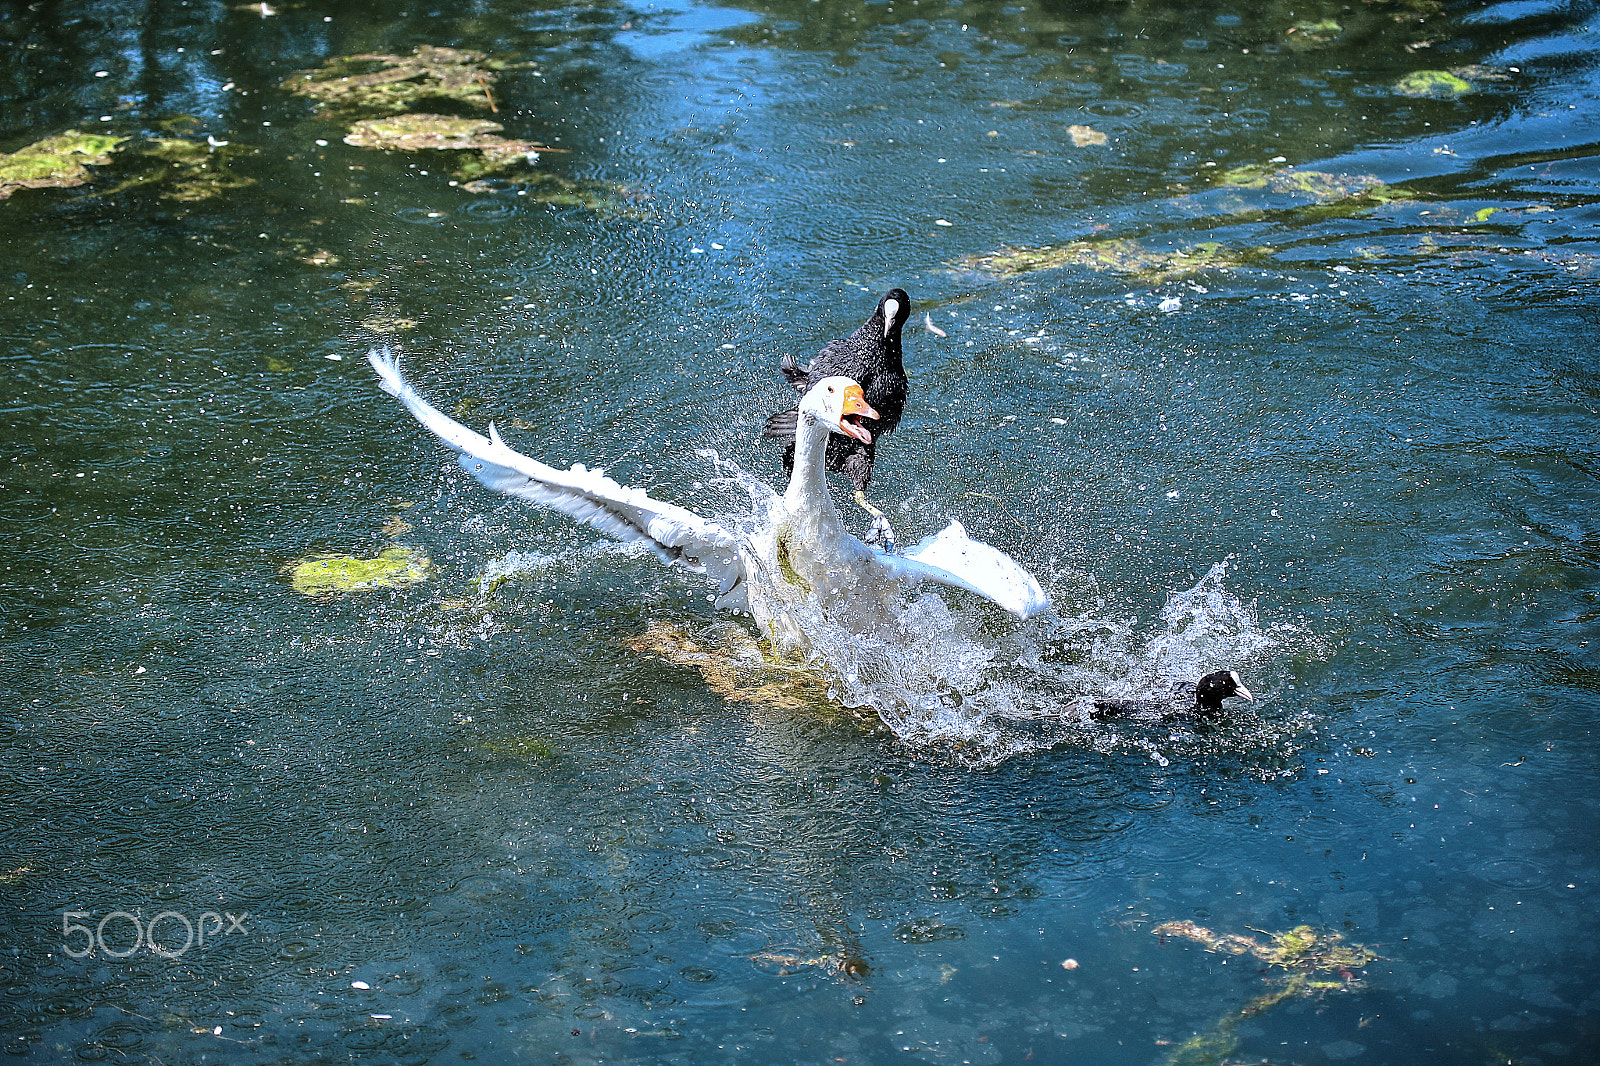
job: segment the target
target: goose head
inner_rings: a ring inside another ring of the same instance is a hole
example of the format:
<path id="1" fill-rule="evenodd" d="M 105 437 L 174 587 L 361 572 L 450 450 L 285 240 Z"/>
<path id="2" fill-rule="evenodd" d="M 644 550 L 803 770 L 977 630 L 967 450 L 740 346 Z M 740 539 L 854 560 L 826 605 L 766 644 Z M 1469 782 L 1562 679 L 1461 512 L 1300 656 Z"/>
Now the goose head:
<path id="1" fill-rule="evenodd" d="M 872 442 L 872 434 L 862 423 L 862 419 L 877 419 L 880 415 L 866 402 L 862 387 L 850 377 L 834 376 L 820 380 L 806 392 L 799 406 L 800 418 L 805 422 L 824 425 L 829 431 L 853 438 L 868 445 Z"/>

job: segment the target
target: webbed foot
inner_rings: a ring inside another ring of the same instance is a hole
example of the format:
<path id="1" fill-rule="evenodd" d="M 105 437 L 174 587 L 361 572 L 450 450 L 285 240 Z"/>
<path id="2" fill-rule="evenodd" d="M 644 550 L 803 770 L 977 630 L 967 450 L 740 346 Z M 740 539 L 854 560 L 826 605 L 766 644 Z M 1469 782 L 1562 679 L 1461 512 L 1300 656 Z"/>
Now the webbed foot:
<path id="1" fill-rule="evenodd" d="M 886 552 L 891 554 L 895 552 L 896 537 L 893 528 L 883 513 L 869 502 L 862 491 L 856 491 L 855 498 L 857 504 L 875 517 L 863 539 L 865 543 L 875 546 L 881 544 Z"/>

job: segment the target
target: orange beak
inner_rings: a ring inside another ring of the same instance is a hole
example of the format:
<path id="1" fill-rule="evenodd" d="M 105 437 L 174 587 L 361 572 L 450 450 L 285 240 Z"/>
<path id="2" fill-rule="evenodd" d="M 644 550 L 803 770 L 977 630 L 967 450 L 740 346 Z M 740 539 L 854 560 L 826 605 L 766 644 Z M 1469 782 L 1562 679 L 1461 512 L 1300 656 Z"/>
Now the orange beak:
<path id="1" fill-rule="evenodd" d="M 864 443 L 872 443 L 872 435 L 866 427 L 859 423 L 861 418 L 878 419 L 878 413 L 865 401 L 864 392 L 859 384 L 851 384 L 845 388 L 842 400 L 840 422 L 841 432 Z"/>

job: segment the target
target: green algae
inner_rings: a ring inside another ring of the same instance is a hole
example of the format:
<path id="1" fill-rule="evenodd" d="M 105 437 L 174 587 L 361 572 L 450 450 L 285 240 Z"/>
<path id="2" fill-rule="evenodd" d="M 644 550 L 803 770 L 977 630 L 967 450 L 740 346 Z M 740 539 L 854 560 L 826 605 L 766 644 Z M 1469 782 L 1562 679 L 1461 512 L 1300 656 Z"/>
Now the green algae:
<path id="1" fill-rule="evenodd" d="M 84 185 L 92 179 L 91 166 L 102 166 L 111 162 L 112 152 L 128 138 L 119 136 L 85 133 L 75 130 L 67 130 L 24 147 L 13 153 L 0 155 L 0 200 L 6 199 L 18 190 L 26 188 L 66 188 Z"/>
<path id="2" fill-rule="evenodd" d="M 160 198 L 189 203 L 218 198 L 228 191 L 255 184 L 255 179 L 235 174 L 231 168 L 231 161 L 252 150 L 221 143 L 216 144 L 181 138 L 155 138 L 139 142 L 125 149 L 122 155 L 140 168 L 139 172 L 106 191 L 106 196 L 141 184 L 164 183 Z"/>
<path id="3" fill-rule="evenodd" d="M 1204 241 L 1185 248 L 1164 250 L 1147 248 L 1132 240 L 1111 239 L 1096 241 L 1076 241 L 1061 245 L 1037 247 L 1007 247 L 990 253 L 968 256 L 957 262 L 960 267 L 976 270 L 1004 279 L 1035 271 L 1073 266 L 1097 271 L 1129 274 L 1154 282 L 1186 276 L 1210 269 L 1225 269 L 1259 261 L 1266 257 L 1262 249 L 1231 249 L 1220 242 Z"/>
<path id="4" fill-rule="evenodd" d="M 1307 222 L 1332 217 L 1346 217 L 1362 214 L 1376 206 L 1398 200 L 1415 199 L 1415 193 L 1388 184 L 1371 174 L 1344 175 L 1314 170 L 1280 170 L 1264 165 L 1246 165 L 1225 170 L 1214 179 L 1218 187 L 1262 190 L 1299 200 L 1311 200 L 1310 204 L 1301 203 L 1289 210 L 1300 222 Z M 1265 217 L 1266 213 L 1260 205 L 1239 203 L 1228 212 L 1234 216 L 1255 215 Z"/>
<path id="5" fill-rule="evenodd" d="M 316 555 L 292 562 L 284 569 L 294 590 L 310 597 L 327 597 L 339 594 L 406 587 L 424 582 L 432 575 L 434 568 L 429 558 L 419 551 L 398 544 L 380 552 L 376 557 L 364 559 L 352 556 Z"/>
<path id="6" fill-rule="evenodd" d="M 1161 937 L 1177 937 L 1199 943 L 1209 951 L 1232 955 L 1248 954 L 1265 963 L 1285 969 L 1309 972 L 1359 969 L 1381 957 L 1377 953 L 1360 944 L 1347 944 L 1340 934 L 1320 932 L 1308 925 L 1301 925 L 1279 934 L 1264 933 L 1266 942 L 1239 934 L 1220 934 L 1191 921 L 1171 921 L 1155 926 L 1150 932 Z"/>
<path id="7" fill-rule="evenodd" d="M 1343 175 L 1313 170 L 1280 170 L 1264 165 L 1246 165 L 1223 171 L 1216 179 L 1217 184 L 1228 187 L 1262 189 L 1288 195 L 1308 196 L 1320 204 L 1369 195 L 1375 190 L 1385 187 L 1385 183 L 1374 175 Z"/>
<path id="8" fill-rule="evenodd" d="M 633 201 L 650 198 L 621 186 L 569 179 L 558 175 L 537 171 L 511 172 L 507 178 L 498 177 L 501 172 L 477 170 L 471 157 L 465 157 L 455 170 L 456 175 L 472 178 L 458 186 L 464 191 L 476 194 L 504 193 L 507 185 L 514 187 L 519 198 L 556 207 L 570 207 L 585 210 L 600 217 L 638 219 L 648 217 L 648 212 Z"/>
<path id="9" fill-rule="evenodd" d="M 549 149 L 533 143 L 513 141 L 497 136 L 504 126 L 488 119 L 456 117 L 429 113 L 408 112 L 402 114 L 356 121 L 344 137 L 346 143 L 359 147 L 408 152 L 441 150 L 450 151 L 493 151 L 524 156 Z"/>
<path id="10" fill-rule="evenodd" d="M 410 56 L 370 53 L 332 58 L 319 69 L 298 72 L 282 82 L 280 87 L 312 101 L 321 113 L 372 116 L 408 112 L 422 101 L 446 101 L 473 109 L 496 110 L 492 92 L 496 69 L 504 69 L 508 64 L 490 60 L 481 52 L 425 45 L 417 47 Z"/>
<path id="11" fill-rule="evenodd" d="M 644 213 L 629 204 L 627 190 L 545 174 L 534 169 L 542 153 L 566 150 L 503 136 L 504 126 L 481 115 L 464 116 L 421 109 L 424 105 L 446 105 L 446 110 L 498 111 L 491 91 L 496 71 L 529 64 L 512 64 L 463 49 L 421 46 L 409 56 L 369 53 L 331 59 L 320 69 L 299 72 L 283 82 L 282 87 L 314 102 L 319 113 L 348 122 L 344 142 L 359 148 L 406 153 L 437 152 L 457 187 L 471 193 L 503 191 L 492 178 L 516 183 L 518 194 L 536 203 L 579 208 L 604 216 L 642 217 Z"/>
<path id="12" fill-rule="evenodd" d="M 1151 932 L 1164 938 L 1170 936 L 1193 941 L 1213 952 L 1230 955 L 1248 955 L 1287 972 L 1284 976 L 1271 978 L 1269 990 L 1222 1016 L 1213 1027 L 1173 1046 L 1166 1059 L 1167 1066 L 1222 1066 L 1241 1041 L 1236 1031 L 1239 1024 L 1292 999 L 1314 997 L 1337 991 L 1358 989 L 1361 985 L 1355 971 L 1381 957 L 1363 945 L 1348 943 L 1338 934 L 1321 932 L 1305 924 L 1277 934 L 1264 934 L 1265 941 L 1239 934 L 1218 933 L 1191 921 L 1172 921 L 1155 926 Z"/>
<path id="13" fill-rule="evenodd" d="M 406 113 L 384 117 L 360 120 L 350 126 L 343 141 L 353 146 L 387 151 L 451 153 L 452 174 L 460 181 L 470 182 L 531 169 L 542 152 L 559 151 L 534 142 L 513 140 L 498 135 L 504 130 L 500 123 L 481 118 L 467 118 L 425 113 Z"/>
<path id="14" fill-rule="evenodd" d="M 789 546 L 791 530 L 787 523 L 776 532 L 776 552 L 779 569 L 785 581 L 809 593 L 811 591 L 809 583 L 801 576 L 793 564 Z"/>
<path id="15" fill-rule="evenodd" d="M 1290 43 L 1302 48 L 1311 47 L 1319 47 L 1330 43 L 1342 34 L 1344 29 L 1340 22 L 1330 19 L 1300 20 L 1285 31 Z"/>
<path id="16" fill-rule="evenodd" d="M 1439 70 L 1423 70 L 1412 72 L 1399 79 L 1393 86 L 1395 92 L 1405 96 L 1446 100 L 1456 99 L 1471 92 L 1473 87 L 1470 82 L 1451 72 Z"/>
<path id="17" fill-rule="evenodd" d="M 217 198 L 230 190 L 254 184 L 255 179 L 233 173 L 230 162 L 255 150 L 215 141 L 172 137 L 134 138 L 67 131 L 0 158 L 0 200 L 21 188 L 62 188 L 86 185 L 97 177 L 88 167 L 108 167 L 109 183 L 88 193 L 94 196 L 111 196 L 146 185 L 160 185 L 162 198 L 187 203 Z M 178 118 L 166 124 L 177 125 Z"/>
<path id="18" fill-rule="evenodd" d="M 651 623 L 644 632 L 624 639 L 624 645 L 636 653 L 655 655 L 671 663 L 698 671 L 710 689 L 727 700 L 782 711 L 832 712 L 839 710 L 829 697 L 826 681 L 808 664 L 800 660 L 779 658 L 746 631 L 732 626 L 719 627 L 717 644 L 707 647 L 678 626 L 660 621 Z M 856 712 L 844 711 L 852 719 L 862 719 Z"/>
<path id="19" fill-rule="evenodd" d="M 1217 187 L 1205 196 L 1182 197 L 1175 201 L 1193 215 L 1215 215 L 1215 225 L 1268 220 L 1303 223 L 1329 218 L 1357 216 L 1394 201 L 1416 199 L 1414 192 L 1388 184 L 1372 174 L 1339 174 L 1308 169 L 1281 169 L 1261 163 L 1225 169 L 1211 179 Z M 1178 248 L 1153 248 L 1135 239 L 1105 237 L 1044 246 L 1009 246 L 990 252 L 965 256 L 953 265 L 1004 280 L 1034 271 L 1071 267 L 1132 276 L 1158 284 L 1209 270 L 1224 270 L 1266 263 L 1276 254 L 1272 246 L 1233 246 L 1209 239 Z M 1240 195 L 1217 197 L 1226 190 L 1259 190 L 1284 199 L 1281 203 Z"/>
<path id="20" fill-rule="evenodd" d="M 360 323 L 361 327 L 375 333 L 384 334 L 392 334 L 417 328 L 420 323 L 417 319 L 393 313 L 381 313 L 362 319 Z"/>

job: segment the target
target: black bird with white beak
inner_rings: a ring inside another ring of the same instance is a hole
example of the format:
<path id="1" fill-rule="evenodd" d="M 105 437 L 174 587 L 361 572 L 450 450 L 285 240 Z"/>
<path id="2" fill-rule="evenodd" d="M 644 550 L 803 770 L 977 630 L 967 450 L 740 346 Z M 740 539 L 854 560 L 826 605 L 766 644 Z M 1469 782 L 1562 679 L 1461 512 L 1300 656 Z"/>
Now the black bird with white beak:
<path id="1" fill-rule="evenodd" d="M 869 502 L 865 493 L 871 478 L 878 438 L 897 427 L 908 395 L 908 381 L 903 367 L 902 330 L 912 311 L 906 291 L 895 287 L 883 295 L 872 315 L 853 334 L 830 341 L 805 369 L 790 355 L 783 356 L 781 370 L 800 396 L 818 382 L 832 376 L 846 376 L 861 384 L 867 402 L 879 416 L 864 423 L 871 436 L 870 443 L 835 434 L 828 441 L 826 469 L 847 474 L 854 486 L 856 503 L 875 517 L 866 539 L 870 543 L 882 542 L 892 553 L 896 537 L 884 514 Z M 783 458 L 785 473 L 793 472 L 796 411 L 779 412 L 768 419 L 763 435 L 788 441 Z"/>

